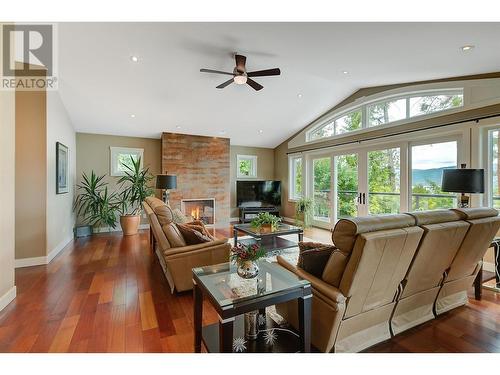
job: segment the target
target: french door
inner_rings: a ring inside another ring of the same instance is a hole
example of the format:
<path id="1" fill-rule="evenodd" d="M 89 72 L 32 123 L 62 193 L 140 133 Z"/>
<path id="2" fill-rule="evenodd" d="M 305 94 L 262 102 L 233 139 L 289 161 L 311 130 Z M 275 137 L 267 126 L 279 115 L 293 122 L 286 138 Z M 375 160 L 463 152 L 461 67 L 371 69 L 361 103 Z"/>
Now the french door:
<path id="1" fill-rule="evenodd" d="M 312 179 L 308 195 L 314 200 L 314 209 L 313 224 L 320 227 L 330 228 L 340 219 L 374 214 L 397 213 L 407 209 L 407 171 L 401 166 L 406 166 L 406 146 L 397 144 L 381 147 L 355 149 L 347 153 L 337 152 L 311 156 L 309 160 L 310 175 Z"/>

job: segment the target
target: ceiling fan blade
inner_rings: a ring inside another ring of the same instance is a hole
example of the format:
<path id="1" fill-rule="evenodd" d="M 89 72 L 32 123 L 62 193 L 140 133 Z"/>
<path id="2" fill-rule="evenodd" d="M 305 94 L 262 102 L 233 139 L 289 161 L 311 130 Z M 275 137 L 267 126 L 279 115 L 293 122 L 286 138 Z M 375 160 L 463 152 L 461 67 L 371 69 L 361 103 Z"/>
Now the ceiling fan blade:
<path id="1" fill-rule="evenodd" d="M 225 88 L 225 87 L 234 82 L 234 80 L 232 79 L 229 80 L 217 86 L 216 88 L 219 89 Z"/>
<path id="2" fill-rule="evenodd" d="M 237 71 L 241 73 L 245 72 L 246 56 L 236 54 L 235 57 Z"/>
<path id="3" fill-rule="evenodd" d="M 249 72 L 247 74 L 248 77 L 270 76 L 280 75 L 280 69 L 278 68 L 272 68 L 274 69 L 269 69 L 257 71 Z"/>
<path id="4" fill-rule="evenodd" d="M 247 78 L 247 82 L 246 83 L 251 86 L 251 87 L 257 91 L 261 90 L 263 87 L 263 86 L 253 80 L 249 78 Z"/>
<path id="5" fill-rule="evenodd" d="M 216 70 L 208 69 L 200 69 L 200 72 L 211 73 L 221 74 L 235 76 L 235 74 L 233 73 L 225 72 Z"/>

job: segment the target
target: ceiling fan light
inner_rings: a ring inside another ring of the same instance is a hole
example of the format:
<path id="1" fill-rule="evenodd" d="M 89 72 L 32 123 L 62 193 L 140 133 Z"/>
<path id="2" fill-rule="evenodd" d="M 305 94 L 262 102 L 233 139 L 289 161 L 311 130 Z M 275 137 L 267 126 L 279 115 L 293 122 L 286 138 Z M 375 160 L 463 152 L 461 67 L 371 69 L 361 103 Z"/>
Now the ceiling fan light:
<path id="1" fill-rule="evenodd" d="M 245 75 L 238 75 L 233 78 L 235 83 L 241 85 L 246 83 L 247 81 L 247 76 Z"/>

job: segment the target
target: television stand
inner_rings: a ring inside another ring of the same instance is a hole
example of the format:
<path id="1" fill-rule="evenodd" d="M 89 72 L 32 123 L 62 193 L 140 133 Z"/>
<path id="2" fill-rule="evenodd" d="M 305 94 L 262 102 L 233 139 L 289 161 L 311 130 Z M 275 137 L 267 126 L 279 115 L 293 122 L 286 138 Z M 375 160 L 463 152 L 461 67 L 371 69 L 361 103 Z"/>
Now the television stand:
<path id="1" fill-rule="evenodd" d="M 275 207 L 241 207 L 239 208 L 240 212 L 239 222 L 242 223 L 246 223 L 251 222 L 254 218 L 258 216 L 258 214 L 263 212 L 267 212 L 274 215 L 278 217 L 280 217 L 279 212 L 279 208 Z"/>

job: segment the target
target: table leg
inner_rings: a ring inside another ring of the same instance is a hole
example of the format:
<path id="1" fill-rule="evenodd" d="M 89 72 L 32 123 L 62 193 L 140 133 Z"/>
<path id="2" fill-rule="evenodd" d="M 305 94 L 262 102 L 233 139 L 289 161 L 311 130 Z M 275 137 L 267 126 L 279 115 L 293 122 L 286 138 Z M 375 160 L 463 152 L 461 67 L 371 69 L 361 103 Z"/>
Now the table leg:
<path id="1" fill-rule="evenodd" d="M 219 316 L 219 353 L 232 353 L 233 333 L 233 327 L 235 318 L 230 318 L 223 320 Z"/>
<path id="2" fill-rule="evenodd" d="M 301 346 L 301 352 L 306 353 L 310 353 L 311 339 L 311 304 L 312 294 L 311 294 L 298 298 L 299 327 L 299 331 Z"/>
<path id="3" fill-rule="evenodd" d="M 193 289 L 194 305 L 194 353 L 201 353 L 202 329 L 202 321 L 203 299 L 203 295 L 202 291 L 197 284 L 193 281 L 194 285 Z"/>
<path id="4" fill-rule="evenodd" d="M 482 279 L 483 269 L 482 264 L 477 275 L 474 281 L 474 287 L 475 299 L 477 300 L 481 300 L 482 294 Z"/>
<path id="5" fill-rule="evenodd" d="M 496 242 L 494 244 L 494 255 L 495 263 L 496 279 L 497 287 L 499 287 L 500 279 L 500 250 L 500 243 Z"/>
<path id="6" fill-rule="evenodd" d="M 303 232 L 299 232 L 298 234 L 298 238 L 299 242 L 302 242 L 303 240 Z"/>
<path id="7" fill-rule="evenodd" d="M 238 230 L 235 228 L 233 228 L 233 232 L 234 246 L 237 246 L 238 242 L 237 244 L 238 236 Z"/>

